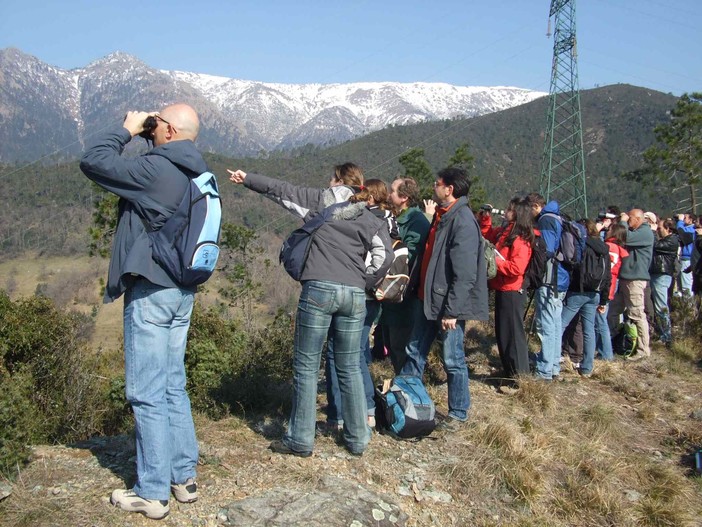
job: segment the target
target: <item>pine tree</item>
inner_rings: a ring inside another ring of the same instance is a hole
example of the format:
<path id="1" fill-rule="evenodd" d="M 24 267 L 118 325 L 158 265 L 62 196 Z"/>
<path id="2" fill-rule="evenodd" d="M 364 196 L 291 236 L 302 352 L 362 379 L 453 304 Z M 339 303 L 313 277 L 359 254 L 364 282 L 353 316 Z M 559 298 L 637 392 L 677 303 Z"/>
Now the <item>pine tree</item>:
<path id="1" fill-rule="evenodd" d="M 624 175 L 627 179 L 638 182 L 653 189 L 656 194 L 666 193 L 673 195 L 684 189 L 689 193 L 689 197 L 681 200 L 681 204 L 690 201 L 690 206 L 683 208 L 696 213 L 698 205 L 695 192 L 702 175 L 702 92 L 697 92 L 690 95 L 684 93 L 670 113 L 670 122 L 658 126 L 653 130 L 658 142 L 643 152 L 644 167 Z"/>
<path id="2" fill-rule="evenodd" d="M 433 186 L 434 178 L 432 169 L 424 157 L 424 149 L 416 147 L 408 150 L 399 157 L 399 161 L 405 170 L 405 177 L 414 179 L 418 184 L 420 191 L 420 197 L 423 199 L 431 198 L 433 191 Z"/>
<path id="3" fill-rule="evenodd" d="M 470 176 L 471 171 L 474 169 L 474 157 L 470 154 L 468 142 L 459 146 L 454 154 L 449 160 L 449 167 L 463 168 L 469 176 L 470 183 L 469 204 L 471 208 L 475 211 L 484 203 L 487 201 L 487 194 L 478 175 Z"/>

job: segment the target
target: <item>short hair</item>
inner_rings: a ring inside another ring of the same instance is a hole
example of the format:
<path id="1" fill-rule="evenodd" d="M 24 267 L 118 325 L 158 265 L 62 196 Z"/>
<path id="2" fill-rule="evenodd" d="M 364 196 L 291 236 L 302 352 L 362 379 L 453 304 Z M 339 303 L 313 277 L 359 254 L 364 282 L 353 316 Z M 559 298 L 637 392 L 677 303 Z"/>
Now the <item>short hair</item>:
<path id="1" fill-rule="evenodd" d="M 459 198 L 468 195 L 471 186 L 471 182 L 465 170 L 457 167 L 447 167 L 438 172 L 437 179 L 440 179 L 446 186 L 450 185 L 453 186 L 453 190 L 452 194 L 454 198 Z"/>
<path id="2" fill-rule="evenodd" d="M 687 212 L 689 213 L 686 213 L 690 220 L 693 225 L 695 223 L 697 219 L 697 215 L 691 212 Z"/>
<path id="3" fill-rule="evenodd" d="M 672 232 L 676 232 L 676 222 L 671 218 L 664 218 L 666 219 L 661 219 L 661 223 L 662 223 L 664 228 L 669 231 Z"/>
<path id="4" fill-rule="evenodd" d="M 398 176 L 394 181 L 401 181 L 401 182 L 397 189 L 397 192 L 400 197 L 407 198 L 407 203 L 409 207 L 418 206 L 420 203 L 420 192 L 418 184 L 414 179 L 406 177 Z"/>
<path id="5" fill-rule="evenodd" d="M 528 194 L 526 198 L 530 205 L 538 205 L 543 208 L 546 204 L 546 201 L 544 197 L 540 194 L 536 192 L 533 192 Z"/>
<path id="6" fill-rule="evenodd" d="M 619 207 L 615 205 L 608 205 L 606 211 L 618 217 L 621 215 L 621 211 Z"/>
<path id="7" fill-rule="evenodd" d="M 336 166 L 334 168 L 335 179 L 342 182 L 345 185 L 352 187 L 361 187 L 364 183 L 364 178 L 363 173 L 360 167 L 351 162 L 347 162 Z"/>

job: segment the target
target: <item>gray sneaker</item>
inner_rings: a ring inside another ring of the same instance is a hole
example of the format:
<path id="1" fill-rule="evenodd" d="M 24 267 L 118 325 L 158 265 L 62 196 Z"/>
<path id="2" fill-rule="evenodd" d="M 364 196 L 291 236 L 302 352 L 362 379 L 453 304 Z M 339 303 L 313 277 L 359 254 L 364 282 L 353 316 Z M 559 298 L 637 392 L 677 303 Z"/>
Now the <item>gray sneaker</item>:
<path id="1" fill-rule="evenodd" d="M 123 510 L 130 512 L 136 512 L 142 514 L 151 519 L 163 519 L 169 514 L 170 510 L 168 500 L 151 500 L 140 497 L 131 489 L 118 489 L 113 491 L 110 500 L 113 505 Z"/>
<path id="2" fill-rule="evenodd" d="M 194 478 L 190 478 L 181 484 L 171 484 L 171 491 L 178 502 L 183 503 L 190 503 L 195 502 L 198 498 L 197 484 Z"/>

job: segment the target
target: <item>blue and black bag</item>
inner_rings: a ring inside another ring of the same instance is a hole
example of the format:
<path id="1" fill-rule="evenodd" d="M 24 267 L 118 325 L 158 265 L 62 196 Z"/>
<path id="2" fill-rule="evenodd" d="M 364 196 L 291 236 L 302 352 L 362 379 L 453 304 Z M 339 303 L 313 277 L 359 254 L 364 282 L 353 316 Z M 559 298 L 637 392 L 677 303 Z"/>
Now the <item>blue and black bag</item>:
<path id="1" fill-rule="evenodd" d="M 392 435 L 402 439 L 419 438 L 429 435 L 436 427 L 434 403 L 428 394 L 420 378 L 412 376 L 397 376 L 391 381 L 386 381 L 384 385 L 376 387 L 376 406 L 382 411 L 376 416 L 381 430 L 387 431 Z"/>
<path id="2" fill-rule="evenodd" d="M 337 209 L 342 207 L 348 205 L 348 201 L 329 206 L 310 219 L 301 227 L 293 231 L 283 243 L 279 255 L 279 260 L 283 265 L 286 271 L 294 280 L 299 281 L 302 275 L 310 249 L 312 240 L 317 230 L 329 220 Z"/>
<path id="3" fill-rule="evenodd" d="M 210 172 L 204 172 L 200 176 L 190 179 L 188 189 L 175 212 L 160 229 L 154 230 L 144 221 L 151 245 L 153 259 L 179 284 L 185 287 L 192 287 L 206 282 L 214 271 L 220 251 L 219 241 L 222 213 L 221 201 L 215 176 Z"/>

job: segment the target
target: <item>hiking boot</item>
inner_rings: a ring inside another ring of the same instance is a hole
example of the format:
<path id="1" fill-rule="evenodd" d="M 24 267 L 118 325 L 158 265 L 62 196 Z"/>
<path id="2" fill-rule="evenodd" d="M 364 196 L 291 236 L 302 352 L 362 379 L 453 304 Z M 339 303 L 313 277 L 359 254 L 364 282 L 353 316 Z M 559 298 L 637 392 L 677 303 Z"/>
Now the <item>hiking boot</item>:
<path id="1" fill-rule="evenodd" d="M 136 512 L 142 514 L 151 519 L 163 519 L 169 514 L 170 510 L 168 500 L 151 500 L 140 497 L 131 489 L 118 489 L 113 491 L 110 500 L 113 505 L 123 510 L 130 512 Z"/>
<path id="2" fill-rule="evenodd" d="M 466 422 L 450 417 L 448 417 L 442 421 L 434 428 L 438 431 L 447 432 L 457 432 L 462 426 Z"/>
<path id="3" fill-rule="evenodd" d="M 194 478 L 190 478 L 181 484 L 171 484 L 171 491 L 178 502 L 183 503 L 190 503 L 195 502 L 198 498 L 197 484 Z"/>
<path id="4" fill-rule="evenodd" d="M 288 455 L 293 455 L 299 457 L 306 458 L 311 456 L 313 452 L 306 452 L 298 451 L 294 450 L 289 447 L 281 440 L 277 440 L 270 443 L 268 448 L 272 451 L 279 454 Z"/>
<path id="5" fill-rule="evenodd" d="M 376 426 L 376 419 L 374 415 L 370 415 L 367 417 L 367 421 L 368 427 L 372 429 L 373 430 L 375 430 Z"/>
<path id="6" fill-rule="evenodd" d="M 637 353 L 636 354 L 630 355 L 626 357 L 625 356 L 625 360 L 630 361 L 637 361 L 643 359 L 645 356 L 643 354 Z"/>
<path id="7" fill-rule="evenodd" d="M 331 422 L 323 422 L 319 421 L 316 425 L 316 435 L 328 437 L 334 437 L 340 435 L 343 431 L 343 423 Z"/>

